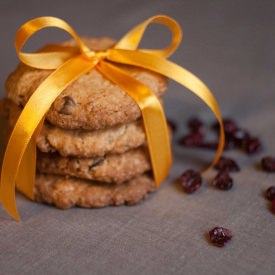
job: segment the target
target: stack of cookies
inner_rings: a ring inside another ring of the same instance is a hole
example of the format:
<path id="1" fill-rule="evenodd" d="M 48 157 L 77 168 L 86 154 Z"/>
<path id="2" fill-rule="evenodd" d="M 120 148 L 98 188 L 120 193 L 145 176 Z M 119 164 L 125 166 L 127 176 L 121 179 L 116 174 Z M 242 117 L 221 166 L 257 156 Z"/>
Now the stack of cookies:
<path id="1" fill-rule="evenodd" d="M 146 145 L 146 139 L 139 107 L 127 94 L 97 71 L 93 70 L 80 78 L 67 87 L 52 105 L 48 112 L 41 132 L 37 140 L 38 155 L 35 194 L 35 199 L 62 208 L 68 208 L 73 206 L 86 207 L 102 207 L 110 205 L 133 205 L 145 198 L 147 194 L 156 188 L 152 177 L 150 160 Z M 20 63 L 17 68 L 9 77 L 6 83 L 8 98 L 4 102 L 9 111 L 9 122 L 12 127 L 31 95 L 42 82 L 53 71 L 34 69 Z M 146 85 L 160 98 L 168 85 L 165 78 L 159 75 L 140 68 L 124 65 L 120 67 Z M 93 51 L 104 50 L 113 46 L 115 42 L 111 39 L 107 38 L 94 39 L 90 38 L 83 38 L 84 42 Z M 73 47 L 74 41 L 69 41 L 62 44 Z"/>

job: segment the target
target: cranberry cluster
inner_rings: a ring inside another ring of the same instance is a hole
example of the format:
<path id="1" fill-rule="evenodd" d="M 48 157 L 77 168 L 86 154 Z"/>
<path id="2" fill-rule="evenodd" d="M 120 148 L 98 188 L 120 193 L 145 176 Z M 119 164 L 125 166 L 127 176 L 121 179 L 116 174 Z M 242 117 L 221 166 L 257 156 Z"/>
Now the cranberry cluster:
<path id="1" fill-rule="evenodd" d="M 238 148 L 241 149 L 248 154 L 252 154 L 256 153 L 260 151 L 262 147 L 260 140 L 256 137 L 252 136 L 249 132 L 241 128 L 234 120 L 228 118 L 224 118 L 223 121 L 225 136 L 225 144 L 224 149 L 226 150 Z M 190 131 L 179 139 L 179 144 L 186 147 L 193 147 L 217 150 L 218 141 L 209 141 L 205 139 L 206 128 L 203 122 L 198 118 L 192 118 L 187 122 L 187 126 Z M 210 128 L 219 135 L 220 128 L 218 123 L 213 123 Z"/>
<path id="2" fill-rule="evenodd" d="M 230 190 L 233 186 L 233 179 L 230 177 L 229 172 L 236 172 L 240 171 L 240 169 L 237 163 L 233 160 L 229 158 L 223 157 L 222 156 L 215 166 L 215 168 L 219 171 L 215 177 L 213 181 L 213 186 L 220 190 Z M 192 169 L 188 169 L 179 177 L 179 181 L 180 183 L 183 187 L 186 193 L 193 193 L 201 187 L 202 183 L 202 179 L 200 173 Z"/>
<path id="3" fill-rule="evenodd" d="M 250 153 L 258 151 L 261 147 L 260 142 L 258 142 L 259 146 L 257 148 L 255 141 L 256 139 L 251 137 L 249 134 L 243 135 L 241 138 L 241 133 L 246 132 L 240 128 L 232 119 L 223 119 L 226 140 L 225 145 L 226 149 L 240 147 L 245 148 L 246 152 Z M 187 126 L 190 132 L 180 138 L 179 142 L 182 146 L 215 149 L 217 148 L 217 142 L 210 142 L 205 140 L 206 127 L 202 121 L 198 118 L 194 117 L 187 121 Z M 213 180 L 213 184 L 217 189 L 222 190 L 230 190 L 233 186 L 233 180 L 228 172 L 237 172 L 241 170 L 238 165 L 233 159 L 227 158 L 223 156 L 219 160 L 215 167 L 219 171 Z M 192 193 L 198 189 L 201 185 L 201 181 L 199 185 L 195 179 L 198 178 L 198 172 L 193 171 L 191 175 L 189 170 L 184 172 L 180 178 L 180 182 L 184 189 L 188 193 Z M 216 132 L 219 132 L 219 124 L 215 123 L 210 127 Z M 188 182 L 186 175 L 189 175 Z M 193 175 L 194 179 L 190 180 Z M 249 150 L 246 148 L 250 148 Z"/>
<path id="4" fill-rule="evenodd" d="M 239 172 L 240 170 L 239 166 L 238 165 L 233 159 L 227 158 L 222 156 L 217 163 L 216 162 L 215 169 L 217 169 L 219 171 L 213 181 L 213 185 L 217 188 L 221 190 L 230 190 L 233 186 L 233 179 L 230 177 L 229 172 Z"/>
<path id="5" fill-rule="evenodd" d="M 250 154 L 258 153 L 262 148 L 262 144 L 258 138 L 253 136 L 247 131 L 239 127 L 234 120 L 227 118 L 223 120 L 225 136 L 225 150 L 234 149 L 242 149 L 245 153 Z M 191 147 L 211 149 L 217 149 L 218 143 L 217 141 L 212 142 L 205 139 L 206 127 L 202 121 L 198 118 L 194 117 L 187 121 L 187 126 L 190 131 L 179 139 L 179 144 L 186 147 Z M 213 185 L 220 190 L 230 190 L 233 186 L 233 180 L 229 173 L 234 172 L 240 172 L 240 167 L 234 160 L 224 156 L 222 156 L 216 164 L 214 168 L 219 171 L 215 177 L 214 176 Z M 191 194 L 198 190 L 202 185 L 202 178 L 200 173 L 192 169 L 188 169 L 179 177 L 179 181 L 186 193 Z M 218 247 L 223 247 L 227 241 L 229 241 L 233 236 L 232 231 L 223 227 L 216 227 L 209 231 L 209 237 L 211 242 Z M 261 164 L 263 171 L 270 172 L 275 172 L 275 157 L 267 156 L 262 159 Z M 266 191 L 266 197 L 271 203 L 271 210 L 275 215 L 275 186 L 271 186 Z M 218 123 L 214 123 L 210 128 L 218 134 L 220 129 Z M 170 128 L 174 131 L 178 128 L 174 121 L 169 121 Z"/>

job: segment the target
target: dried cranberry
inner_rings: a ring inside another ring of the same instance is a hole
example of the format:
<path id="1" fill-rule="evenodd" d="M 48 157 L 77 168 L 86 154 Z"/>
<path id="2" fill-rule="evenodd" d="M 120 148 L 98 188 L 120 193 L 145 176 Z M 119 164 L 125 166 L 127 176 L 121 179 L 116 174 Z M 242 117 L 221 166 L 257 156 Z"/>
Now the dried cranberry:
<path id="1" fill-rule="evenodd" d="M 243 148 L 247 154 L 252 154 L 256 153 L 260 151 L 262 147 L 262 145 L 259 139 L 257 138 L 249 138 L 246 140 L 245 141 L 243 145 Z"/>
<path id="2" fill-rule="evenodd" d="M 240 171 L 240 169 L 237 163 L 232 159 L 224 157 L 220 157 L 219 161 L 216 163 L 215 167 L 216 169 L 221 171 L 236 172 Z"/>
<path id="3" fill-rule="evenodd" d="M 187 123 L 188 128 L 193 132 L 203 132 L 204 125 L 202 121 L 198 118 L 194 117 L 190 119 L 189 119 Z"/>
<path id="4" fill-rule="evenodd" d="M 232 239 L 233 235 L 231 230 L 221 227 L 214 227 L 210 232 L 209 230 L 209 235 L 211 242 L 215 245 L 219 247 L 223 247 L 225 244 L 227 242 Z"/>
<path id="5" fill-rule="evenodd" d="M 204 137 L 202 133 L 198 132 L 194 132 L 189 134 L 188 134 L 179 139 L 179 143 L 183 146 L 191 147 L 198 146 L 203 142 Z"/>
<path id="6" fill-rule="evenodd" d="M 217 188 L 221 190 L 230 190 L 233 186 L 233 180 L 228 173 L 229 172 L 224 171 L 220 171 L 216 176 L 213 181 L 213 185 Z"/>
<path id="7" fill-rule="evenodd" d="M 167 119 L 167 122 L 172 131 L 175 132 L 177 129 L 177 125 L 173 120 L 169 119 Z"/>
<path id="8" fill-rule="evenodd" d="M 266 198 L 271 201 L 275 200 L 275 186 L 273 186 L 269 187 L 266 191 Z"/>
<path id="9" fill-rule="evenodd" d="M 197 172 L 191 169 L 188 170 L 187 170 L 180 176 L 179 180 L 184 189 L 186 193 L 192 193 L 199 189 L 200 188 L 202 183 L 202 179 L 200 173 Z"/>
<path id="10" fill-rule="evenodd" d="M 271 204 L 271 210 L 275 215 L 275 200 L 273 200 Z"/>
<path id="11" fill-rule="evenodd" d="M 275 158 L 273 157 L 264 157 L 261 162 L 262 169 L 268 172 L 275 172 Z"/>
<path id="12" fill-rule="evenodd" d="M 227 134 L 231 134 L 238 130 L 238 127 L 235 121 L 229 118 L 224 118 L 223 120 L 224 132 Z M 212 125 L 212 129 L 213 129 L 218 132 L 220 128 L 219 125 L 219 123 L 215 123 Z"/>
<path id="13" fill-rule="evenodd" d="M 235 131 L 233 135 L 232 133 L 232 138 L 233 138 L 236 145 L 236 146 L 241 147 L 243 147 L 246 142 L 246 141 L 250 139 L 250 134 L 246 131 L 242 129 L 239 129 Z"/>

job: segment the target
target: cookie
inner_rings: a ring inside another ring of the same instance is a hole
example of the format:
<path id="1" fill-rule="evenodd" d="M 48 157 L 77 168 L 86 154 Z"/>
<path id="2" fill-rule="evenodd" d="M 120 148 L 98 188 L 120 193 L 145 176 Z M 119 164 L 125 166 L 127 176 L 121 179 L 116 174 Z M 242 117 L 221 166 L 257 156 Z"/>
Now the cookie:
<path id="1" fill-rule="evenodd" d="M 139 176 L 124 184 L 118 185 L 113 185 L 101 183 L 95 183 L 83 180 L 62 177 L 58 176 L 41 174 L 37 174 L 36 178 L 35 195 L 35 200 L 38 201 L 54 205 L 59 208 L 66 209 L 75 206 L 87 208 L 98 208 L 107 206 L 132 205 L 136 204 L 147 197 L 147 194 L 155 190 L 155 185 L 153 180 L 149 176 L 143 175 Z"/>
<path id="2" fill-rule="evenodd" d="M 58 127 L 47 124 L 45 124 L 37 140 L 37 145 L 40 150 L 44 152 L 57 152 L 64 156 L 90 157 L 103 156 L 107 154 L 118 154 L 140 146 L 146 143 L 146 139 L 142 121 L 131 123 L 125 125 L 117 126 L 104 130 L 91 131 L 79 130 L 69 130 L 63 131 Z"/>
<path id="3" fill-rule="evenodd" d="M 13 106 L 11 102 L 8 98 L 3 98 L 1 99 L 0 100 L 0 116 L 3 118 L 7 119 L 9 117 L 10 111 L 10 107 Z"/>
<path id="4" fill-rule="evenodd" d="M 148 171 L 151 169 L 151 168 L 149 155 L 145 147 L 128 151 L 122 154 L 108 155 L 104 157 L 88 158 L 64 158 L 57 154 L 51 154 L 39 153 L 37 159 L 37 170 L 42 173 L 76 177 L 79 178 L 110 183 L 120 184 Z"/>
<path id="5" fill-rule="evenodd" d="M 54 125 L 68 129 L 77 129 L 96 130 L 127 123 L 134 121 L 141 117 L 141 112 L 134 100 L 118 87 L 96 70 L 93 70 L 75 81 L 65 89 L 52 105 L 47 114 L 47 119 Z M 41 83 L 53 70 L 42 70 L 31 68 L 23 64 L 19 64 L 17 68 L 8 78 L 6 82 L 6 86 L 8 97 L 14 101 L 17 105 L 24 106 L 29 98 Z M 147 70 L 132 66 L 121 65 L 116 64 L 132 76 L 146 85 L 159 97 L 163 94 L 167 86 L 167 81 L 165 77 Z M 87 46 L 94 50 L 104 50 L 114 45 L 114 40 L 107 38 L 87 38 L 84 39 Z M 72 46 L 74 42 L 70 41 L 64 44 Z"/>
<path id="6" fill-rule="evenodd" d="M 9 103 L 11 102 L 10 100 L 6 98 L 2 98 L 1 100 L 0 98 L 0 145 L 1 149 L 0 162 L 0 167 L 2 164 L 2 160 L 6 145 L 7 145 L 12 129 L 9 124 L 10 124 L 9 120 L 10 112 L 10 108 L 11 104 Z"/>
<path id="7" fill-rule="evenodd" d="M 119 154 L 140 146 L 146 144 L 146 139 L 143 124 L 141 120 L 135 122 L 95 131 L 79 130 L 67 130 L 54 126 L 47 122 L 43 125 L 42 129 L 37 139 L 37 146 L 41 152 L 57 152 L 64 157 L 71 156 L 76 156 L 81 158 L 88 157 L 97 157 L 104 156 L 107 154 Z M 5 108 L 9 110 L 9 122 L 11 127 L 14 126 L 20 114 L 22 109 L 10 100 L 5 100 Z"/>

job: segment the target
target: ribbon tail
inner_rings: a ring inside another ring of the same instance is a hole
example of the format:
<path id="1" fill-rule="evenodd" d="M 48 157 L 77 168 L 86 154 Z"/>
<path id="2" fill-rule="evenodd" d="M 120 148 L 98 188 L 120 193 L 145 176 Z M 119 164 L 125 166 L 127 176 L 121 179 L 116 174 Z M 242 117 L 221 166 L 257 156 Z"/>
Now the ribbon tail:
<path id="1" fill-rule="evenodd" d="M 19 184 L 19 188 L 24 188 L 23 193 L 27 195 L 30 194 L 34 184 L 34 175 L 27 175 L 28 162 L 31 161 L 30 166 L 33 174 L 35 171 L 35 143 L 33 138 L 38 133 L 34 134 L 39 124 L 54 101 L 67 86 L 82 75 L 91 70 L 95 66 L 96 62 L 88 60 L 79 55 L 71 59 L 62 65 L 55 71 L 44 81 L 30 98 L 22 112 L 14 128 L 8 143 L 3 160 L 1 178 L 1 187 L 0 191 L 1 195 L 3 208 L 12 216 L 17 220 L 21 220 L 17 210 L 15 198 L 15 183 L 17 178 Z M 28 187 L 25 187 L 29 184 L 29 180 L 33 183 Z"/>
<path id="2" fill-rule="evenodd" d="M 174 63 L 159 56 L 154 55 L 146 53 L 139 51 L 131 51 L 125 50 L 113 49 L 109 51 L 108 60 L 120 63 L 142 67 L 155 72 L 163 75 L 175 81 L 184 86 L 203 100 L 214 113 L 219 123 L 220 127 L 220 138 L 219 143 L 216 154 L 214 159 L 210 165 L 207 170 L 213 167 L 219 159 L 221 155 L 223 150 L 225 137 L 224 134 L 224 129 L 220 111 L 218 104 L 215 98 L 207 86 L 197 77 L 187 70 Z"/>
<path id="3" fill-rule="evenodd" d="M 34 200 L 35 175 L 36 173 L 36 139 L 40 132 L 42 128 L 44 121 L 44 119 L 42 119 L 35 131 L 29 143 L 28 144 L 21 161 L 16 179 L 16 188 L 22 193 L 29 198 L 33 200 Z"/>
<path id="4" fill-rule="evenodd" d="M 31 139 L 26 148 L 26 150 L 23 155 L 18 171 L 16 178 L 16 188 L 21 191 L 24 195 L 33 200 L 34 196 L 33 192 L 35 183 L 36 159 L 36 143 L 34 138 L 31 138 Z"/>
<path id="5" fill-rule="evenodd" d="M 154 176 L 157 187 L 159 187 L 161 183 L 167 176 L 169 172 L 172 160 L 172 156 L 171 152 L 170 143 L 166 120 L 162 107 L 158 99 L 150 89 L 117 67 L 107 62 L 101 62 L 95 67 L 109 79 L 120 87 L 131 97 L 136 101 L 141 110 L 149 149 Z"/>

